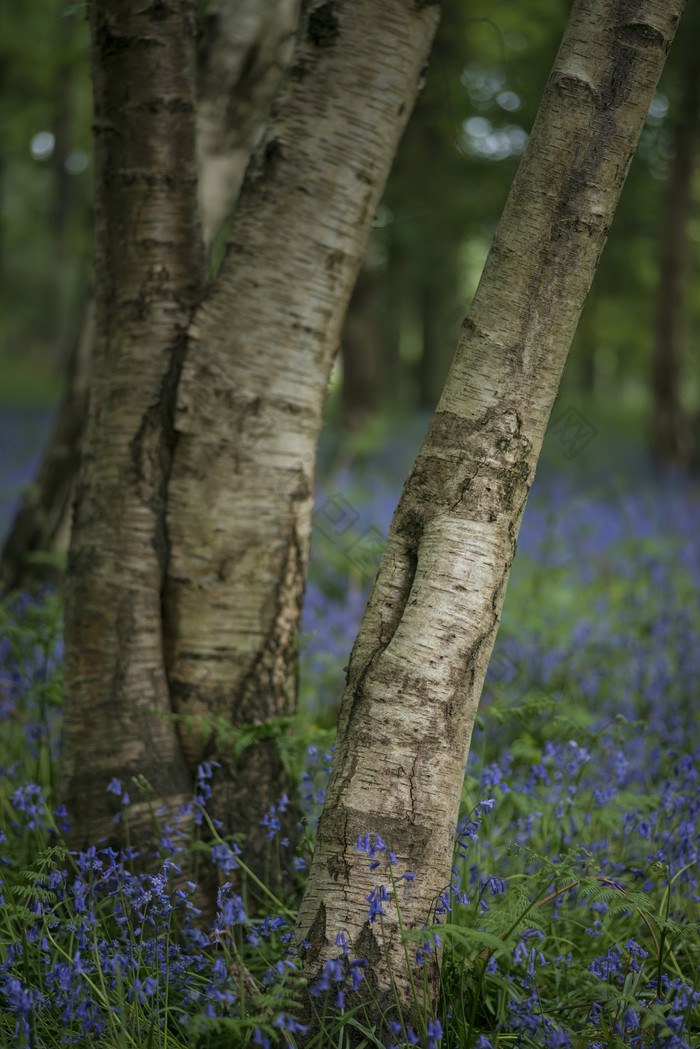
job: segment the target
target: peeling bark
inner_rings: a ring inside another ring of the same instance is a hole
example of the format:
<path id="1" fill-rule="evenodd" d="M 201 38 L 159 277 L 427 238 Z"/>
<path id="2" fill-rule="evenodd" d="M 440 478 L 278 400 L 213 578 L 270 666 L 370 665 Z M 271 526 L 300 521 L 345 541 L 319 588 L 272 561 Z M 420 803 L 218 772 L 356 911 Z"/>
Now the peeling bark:
<path id="1" fill-rule="evenodd" d="M 336 934 L 344 930 L 356 956 L 369 958 L 370 1013 L 376 1018 L 395 1011 L 394 983 L 403 1008 L 411 1010 L 412 990 L 394 902 L 387 902 L 381 925 L 368 922 L 366 897 L 378 883 L 392 888 L 385 872 L 370 872 L 367 857 L 355 851 L 359 835 L 379 834 L 398 857 L 397 873 L 414 871 L 415 881 L 399 883 L 398 893 L 404 927 L 419 928 L 429 919 L 433 902 L 449 883 L 460 798 L 474 718 L 498 624 L 518 530 L 567 352 L 602 250 L 624 179 L 683 6 L 682 0 L 577 0 L 544 94 L 540 110 L 492 246 L 475 299 L 462 328 L 454 360 L 444 391 L 395 513 L 379 571 L 351 656 L 339 716 L 335 756 L 309 879 L 295 933 L 306 976 L 314 982 L 328 959 L 339 957 Z M 417 1002 L 424 1014 L 434 1006 L 438 965 L 427 963 L 427 1002 Z M 423 970 L 415 984 L 422 996 Z"/>
<path id="2" fill-rule="evenodd" d="M 178 438 L 169 489 L 167 527 L 172 546 L 164 604 L 168 674 L 175 711 L 195 719 L 195 730 L 182 726 L 181 741 L 191 769 L 204 757 L 214 757 L 223 765 L 213 779 L 211 808 L 227 833 L 249 829 L 245 854 L 256 870 L 263 870 L 268 844 L 258 822 L 283 788 L 292 789 L 271 762 L 252 792 L 245 764 L 234 766 L 225 748 L 217 748 L 205 719 L 223 717 L 235 726 L 263 723 L 295 709 L 298 636 L 308 554 L 316 447 L 329 374 L 339 341 L 341 325 L 369 231 L 399 139 L 421 85 L 438 14 L 435 6 L 417 6 L 405 0 L 339 0 L 305 4 L 294 54 L 272 108 L 271 121 L 247 171 L 225 257 L 216 282 L 193 319 L 174 421 Z M 262 771 L 255 745 L 245 756 Z"/>

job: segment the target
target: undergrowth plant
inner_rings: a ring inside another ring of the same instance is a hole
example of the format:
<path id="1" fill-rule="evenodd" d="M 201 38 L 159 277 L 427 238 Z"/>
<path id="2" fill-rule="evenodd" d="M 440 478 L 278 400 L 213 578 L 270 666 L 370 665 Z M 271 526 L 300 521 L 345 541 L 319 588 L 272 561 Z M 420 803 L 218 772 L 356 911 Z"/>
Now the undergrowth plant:
<path id="1" fill-rule="evenodd" d="M 640 510 L 640 493 L 579 512 L 569 531 L 587 555 L 570 558 L 560 519 L 569 512 L 566 499 L 542 541 L 523 528 L 525 556 L 516 565 L 467 766 L 452 875 L 419 929 L 403 929 L 415 992 L 413 1006 L 394 1011 L 380 1031 L 368 1018 L 366 966 L 343 929 L 337 930 L 337 957 L 309 987 L 289 943 L 332 759 L 332 733 L 313 708 L 281 724 L 215 729 L 235 756 L 263 734 L 275 740 L 297 782 L 304 815 L 296 848 L 297 890 L 285 896 L 257 880 L 245 863 L 245 831 L 222 839 L 206 811 L 212 765 L 201 765 L 190 806 L 160 830 L 160 851 L 149 857 L 97 843 L 85 853 L 69 853 L 64 841 L 68 815 L 56 801 L 61 705 L 61 602 L 55 594 L 7 597 L 0 609 L 0 1046 L 201 1049 L 255 1046 L 422 1046 L 426 1049 L 503 1049 L 525 1047 L 700 1048 L 700 753 L 696 723 L 700 624 L 694 582 L 700 575 L 699 506 L 675 488 L 666 495 L 665 515 L 674 499 L 676 530 L 660 539 L 664 514 L 650 503 Z M 358 862 L 370 865 L 376 886 L 366 901 L 368 919 L 379 932 L 390 908 L 398 909 L 398 882 L 421 878 L 421 871 L 399 869 L 390 847 L 369 826 L 357 842 Z M 215 919 L 205 924 L 197 905 L 197 877 L 202 863 L 217 865 L 220 883 Z M 423 1010 L 426 959 L 438 956 L 441 992 L 435 1013 Z M 130 799 L 149 784 L 116 780 L 104 786 L 120 801 L 118 818 L 128 823 Z M 281 798 L 265 819 L 271 850 L 279 849 Z M 184 819 L 198 827 L 195 843 L 185 840 Z"/>

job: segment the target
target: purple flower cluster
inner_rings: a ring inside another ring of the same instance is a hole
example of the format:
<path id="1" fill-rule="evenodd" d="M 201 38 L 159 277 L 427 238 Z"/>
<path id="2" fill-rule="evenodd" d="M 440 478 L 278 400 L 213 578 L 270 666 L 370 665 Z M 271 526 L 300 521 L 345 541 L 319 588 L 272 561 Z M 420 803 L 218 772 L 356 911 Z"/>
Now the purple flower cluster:
<path id="1" fill-rule="evenodd" d="M 411 971 L 419 981 L 439 958 L 442 996 L 437 1018 L 392 1020 L 391 1045 L 548 1047 L 623 1045 L 636 1049 L 689 1049 L 700 1033 L 698 922 L 700 917 L 700 748 L 697 730 L 700 616 L 696 588 L 700 572 L 700 499 L 693 488 L 667 481 L 660 498 L 649 486 L 582 497 L 574 482 L 545 476 L 528 507 L 466 774 L 452 875 L 418 933 Z M 297 1015 L 299 964 L 290 947 L 294 900 L 265 915 L 251 912 L 241 880 L 246 845 L 217 838 L 207 848 L 221 878 L 215 918 L 205 927 L 198 906 L 198 886 L 187 875 L 183 830 L 177 819 L 162 827 L 160 860 L 148 875 L 134 873 L 135 850 L 94 847 L 69 858 L 59 847 L 68 814 L 53 801 L 60 726 L 60 606 L 50 594 L 39 603 L 21 597 L 0 625 L 0 715 L 3 719 L 0 788 L 0 1042 L 21 1045 L 121 1044 L 125 1027 L 136 1044 L 246 1044 L 272 1047 L 302 1039 L 304 1028 Z M 316 710 L 339 695 L 340 670 L 364 602 L 363 573 L 345 560 L 350 540 L 330 551 L 314 553 L 306 628 L 318 631 L 305 657 L 306 693 Z M 359 902 L 376 938 L 420 872 L 376 833 L 366 833 L 356 843 L 371 876 Z M 326 961 L 308 991 L 330 1024 L 341 1024 L 368 985 L 366 960 L 355 958 L 348 934 L 340 930 L 335 941 L 338 957 Z M 328 734 L 323 746 L 309 746 L 300 789 L 310 854 L 333 755 Z M 367 486 L 373 498 L 352 527 L 387 526 L 395 497 L 379 479 Z M 205 761 L 198 771 L 190 814 L 204 837 L 205 812 L 217 763 Z M 107 785 L 117 822 L 129 811 L 130 785 L 116 777 Z M 270 841 L 279 836 L 288 798 L 282 797 L 262 819 Z"/>

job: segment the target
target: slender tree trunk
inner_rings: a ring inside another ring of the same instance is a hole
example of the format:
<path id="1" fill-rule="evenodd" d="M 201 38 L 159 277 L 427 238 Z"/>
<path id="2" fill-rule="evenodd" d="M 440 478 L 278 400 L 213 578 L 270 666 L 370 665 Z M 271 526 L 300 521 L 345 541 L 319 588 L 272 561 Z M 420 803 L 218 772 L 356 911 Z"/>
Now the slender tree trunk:
<path id="1" fill-rule="evenodd" d="M 595 300 L 592 295 L 588 300 L 577 330 L 575 349 L 577 356 L 580 380 L 580 388 L 585 397 L 591 398 L 595 396 L 599 379 L 596 363 L 597 335 Z"/>
<path id="2" fill-rule="evenodd" d="M 96 342 L 85 445 L 74 514 L 65 615 L 65 692 L 62 737 L 61 792 L 69 810 L 76 845 L 92 843 L 113 829 L 106 786 L 112 776 L 148 775 L 155 807 L 163 805 L 171 812 L 191 798 L 191 780 L 170 720 L 151 713 L 169 714 L 170 703 L 162 656 L 161 595 L 169 542 L 163 527 L 164 503 L 172 452 L 172 411 L 187 326 L 201 287 L 203 264 L 196 200 L 194 83 L 197 28 L 194 0 L 175 0 L 167 6 L 107 0 L 90 6 L 95 118 L 96 216 Z M 153 836 L 147 798 L 135 799 L 130 811 L 131 839 L 145 850 Z"/>
<path id="3" fill-rule="evenodd" d="M 419 928 L 429 919 L 434 900 L 449 885 L 459 805 L 473 722 L 499 620 L 522 514 L 565 359 L 649 105 L 683 6 L 681 0 L 577 0 L 470 311 L 462 327 L 455 358 L 435 415 L 399 502 L 378 574 L 351 656 L 339 717 L 336 751 L 310 875 L 295 934 L 306 974 L 313 983 L 329 960 L 341 956 L 335 936 L 344 931 L 356 957 L 368 959 L 367 982 L 374 994 L 373 1014 L 394 1012 L 394 986 L 404 1007 L 412 1004 L 410 974 L 397 915 L 398 902 L 404 927 Z M 378 884 L 393 892 L 385 867 L 370 872 L 368 857 L 356 851 L 358 837 L 378 833 L 397 857 L 398 899 L 384 901 L 382 924 L 368 921 L 368 898 Z M 428 1010 L 437 985 L 437 964 L 427 962 Z M 414 881 L 400 880 L 403 872 L 415 873 Z M 415 981 L 422 996 L 423 973 Z"/>
<path id="4" fill-rule="evenodd" d="M 380 277 L 362 266 L 353 291 L 342 333 L 342 374 L 341 403 L 344 425 L 350 429 L 360 428 L 380 407 L 387 395 L 387 384 L 383 366 L 383 347 L 384 335 L 381 322 Z"/>
<path id="5" fill-rule="evenodd" d="M 689 256 L 688 227 L 693 211 L 692 185 L 700 126 L 700 57 L 695 41 L 684 66 L 681 103 L 674 135 L 675 156 L 672 162 L 664 215 L 660 233 L 659 281 L 652 371 L 653 405 L 653 447 L 658 460 L 663 464 L 689 465 L 692 457 L 693 441 L 689 421 L 683 407 L 681 395 L 683 364 L 683 349 L 686 321 L 685 303 Z"/>
<path id="6" fill-rule="evenodd" d="M 452 349 L 448 340 L 447 319 L 454 311 L 457 298 L 451 285 L 456 275 L 457 265 L 456 259 L 452 259 L 452 266 L 441 265 L 441 271 L 447 285 L 439 287 L 432 283 L 424 289 L 421 314 L 423 329 L 423 349 L 417 368 L 419 407 L 423 409 L 433 410 L 438 402 L 448 372 L 452 357 Z"/>
<path id="7" fill-rule="evenodd" d="M 164 605 L 167 667 L 174 708 L 183 717 L 181 739 L 191 769 L 207 756 L 221 763 L 212 783 L 211 809 L 227 833 L 247 828 L 246 856 L 257 871 L 263 869 L 269 842 L 258 822 L 284 789 L 291 789 L 271 740 L 254 743 L 234 765 L 229 747 L 218 745 L 210 730 L 212 718 L 235 726 L 264 724 L 295 710 L 298 640 L 309 545 L 315 456 L 328 380 L 347 304 L 398 141 L 421 85 L 438 14 L 436 7 L 399 0 L 315 0 L 304 7 L 293 57 L 273 106 L 272 119 L 248 169 L 227 250 L 215 285 L 193 319 L 175 416 L 178 439 L 168 493 L 167 528 L 171 546 Z"/>

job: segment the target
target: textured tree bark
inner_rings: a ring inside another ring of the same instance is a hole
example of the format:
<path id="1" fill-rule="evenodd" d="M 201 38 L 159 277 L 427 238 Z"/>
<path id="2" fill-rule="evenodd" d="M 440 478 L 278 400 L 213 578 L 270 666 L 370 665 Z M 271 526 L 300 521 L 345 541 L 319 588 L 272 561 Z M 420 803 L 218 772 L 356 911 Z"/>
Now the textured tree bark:
<path id="1" fill-rule="evenodd" d="M 205 756 L 222 763 L 213 780 L 210 806 L 227 833 L 249 828 L 245 856 L 257 871 L 264 868 L 268 842 L 258 822 L 288 784 L 272 741 L 255 743 L 234 766 L 227 748 L 216 745 L 205 719 L 221 718 L 235 726 L 266 723 L 295 709 L 298 638 L 310 533 L 315 455 L 327 383 L 347 304 L 396 146 L 421 84 L 438 15 L 437 7 L 400 0 L 317 0 L 305 3 L 294 55 L 272 108 L 271 121 L 246 173 L 226 254 L 215 285 L 193 319 L 175 416 L 178 439 L 168 493 L 167 527 L 171 548 L 164 607 L 168 674 L 175 711 L 194 720 L 194 729 L 182 722 L 181 741 L 191 769 Z"/>
<path id="2" fill-rule="evenodd" d="M 700 127 L 700 57 L 694 44 L 684 64 L 681 103 L 674 135 L 675 154 L 672 164 L 660 237 L 659 277 L 655 335 L 652 370 L 653 410 L 653 446 L 656 457 L 663 464 L 688 466 L 693 456 L 693 437 L 681 396 L 684 340 L 686 319 L 685 301 L 689 259 L 688 226 L 693 213 L 692 186 Z"/>
<path id="3" fill-rule="evenodd" d="M 210 250 L 235 202 L 246 165 L 254 145 L 262 133 L 269 106 L 291 49 L 289 42 L 298 16 L 298 0 L 250 0 L 233 6 L 226 0 L 212 0 L 208 7 L 198 54 L 197 134 L 199 205 L 206 249 Z M 58 411 L 57 420 L 34 484 L 20 507 L 0 554 L 0 589 L 33 588 L 42 583 L 62 583 L 63 574 L 50 563 L 31 561 L 33 552 L 67 553 L 71 527 L 73 495 L 80 462 L 81 444 L 86 422 L 90 366 L 94 337 L 94 304 L 86 308 L 86 320 L 74 351 L 66 391 Z"/>
<path id="4" fill-rule="evenodd" d="M 314 982 L 328 960 L 340 956 L 335 935 L 343 930 L 355 955 L 369 960 L 368 981 L 374 996 L 373 1013 L 394 1011 L 394 985 L 402 1006 L 410 1008 L 413 993 L 397 915 L 398 902 L 405 928 L 420 928 L 430 917 L 433 901 L 449 884 L 459 803 L 473 722 L 499 620 L 518 529 L 567 352 L 604 243 L 626 173 L 683 6 L 682 0 L 576 0 L 532 133 L 493 242 L 475 300 L 463 324 L 453 365 L 433 420 L 403 492 L 350 661 L 339 715 L 336 751 L 307 889 L 295 933 L 306 975 Z M 355 851 L 359 835 L 379 834 L 397 856 L 396 873 L 414 872 L 415 881 L 399 881 L 398 901 L 385 901 L 382 924 L 369 922 L 367 897 L 378 884 L 392 890 L 384 867 L 371 873 L 366 856 Z M 437 966 L 428 962 L 428 1003 L 436 991 Z M 423 974 L 415 982 L 422 996 Z"/>
<path id="5" fill-rule="evenodd" d="M 146 774 L 152 789 L 151 804 L 172 811 L 191 798 L 191 779 L 170 720 L 152 713 L 169 714 L 170 704 L 162 653 L 161 594 L 168 547 L 162 519 L 172 450 L 172 411 L 187 326 L 201 288 L 203 263 L 196 197 L 194 88 L 197 27 L 194 0 L 147 6 L 128 0 L 105 0 L 90 6 L 95 117 L 96 217 L 96 341 L 85 444 L 74 515 L 65 616 L 65 691 L 60 790 L 74 826 L 73 842 L 81 847 L 115 831 L 106 786 L 112 776 Z M 135 799 L 130 810 L 131 837 L 144 849 L 153 836 L 148 799 Z"/>

